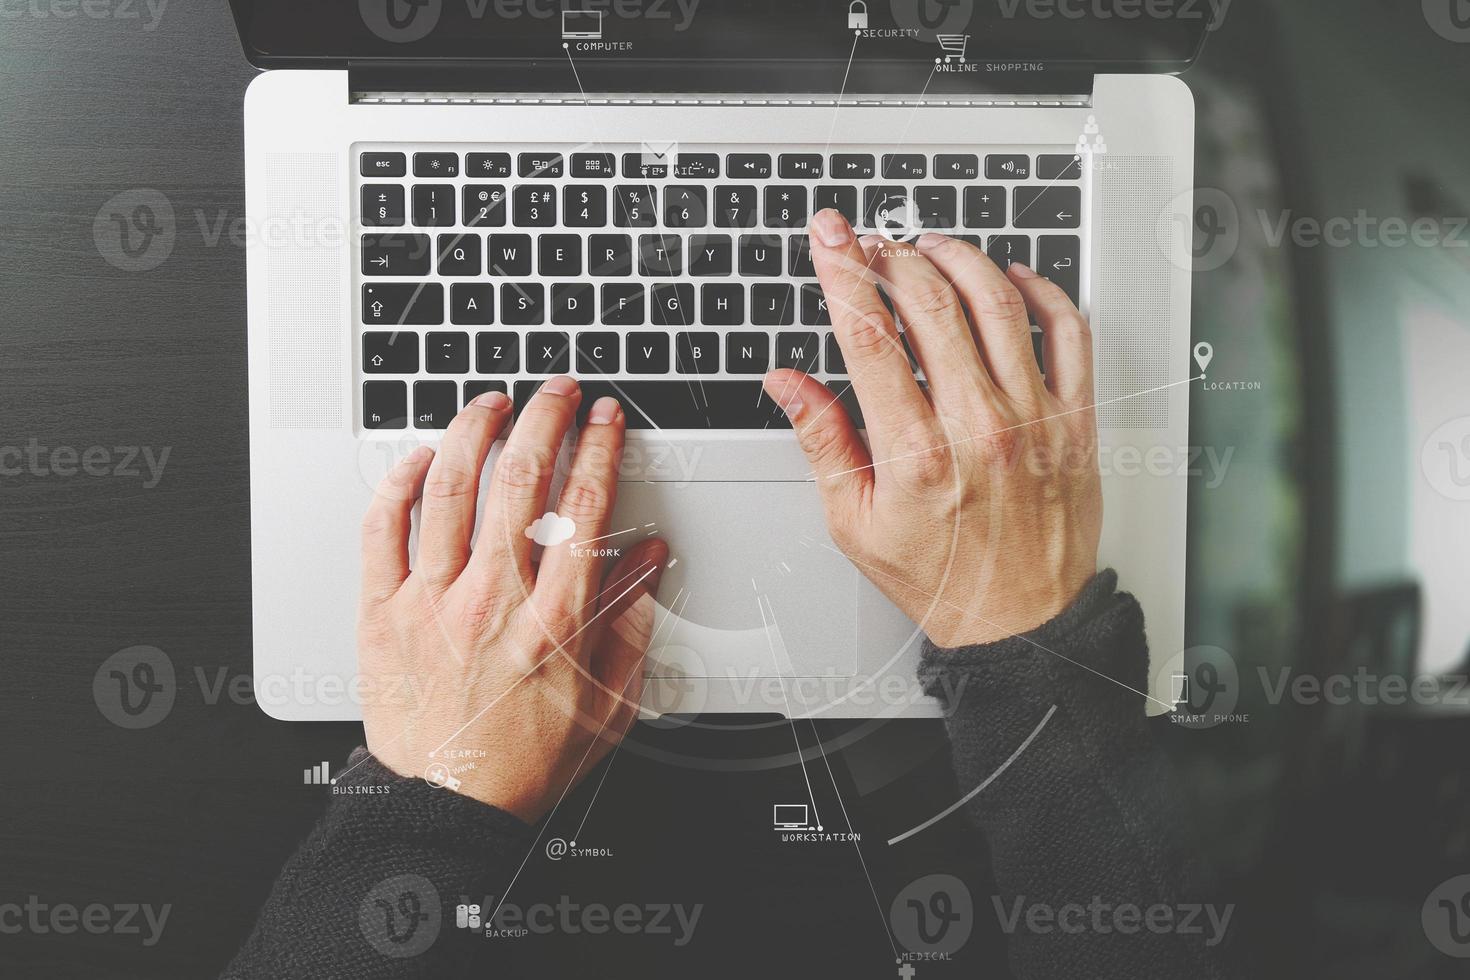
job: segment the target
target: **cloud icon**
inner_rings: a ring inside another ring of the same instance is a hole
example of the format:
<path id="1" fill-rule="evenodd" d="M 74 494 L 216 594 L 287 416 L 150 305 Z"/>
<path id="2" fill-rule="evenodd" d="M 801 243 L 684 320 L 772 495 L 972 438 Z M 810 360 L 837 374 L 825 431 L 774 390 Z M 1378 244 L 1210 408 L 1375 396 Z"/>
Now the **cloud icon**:
<path id="1" fill-rule="evenodd" d="M 576 525 L 570 518 L 562 517 L 550 510 L 533 522 L 525 531 L 525 536 L 544 546 L 553 546 L 569 540 L 576 532 Z"/>

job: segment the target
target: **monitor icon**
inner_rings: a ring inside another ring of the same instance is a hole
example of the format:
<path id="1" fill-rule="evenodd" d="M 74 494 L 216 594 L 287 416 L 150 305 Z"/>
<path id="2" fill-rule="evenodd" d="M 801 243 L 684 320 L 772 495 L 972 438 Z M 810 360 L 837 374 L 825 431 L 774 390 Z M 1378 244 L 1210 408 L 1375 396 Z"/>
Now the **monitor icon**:
<path id="1" fill-rule="evenodd" d="M 603 12 L 594 10 L 563 10 L 562 17 L 562 39 L 602 39 L 602 22 Z"/>
<path id="2" fill-rule="evenodd" d="M 810 828 L 807 804 L 774 804 L 773 809 L 773 827 L 777 830 L 804 830 Z"/>

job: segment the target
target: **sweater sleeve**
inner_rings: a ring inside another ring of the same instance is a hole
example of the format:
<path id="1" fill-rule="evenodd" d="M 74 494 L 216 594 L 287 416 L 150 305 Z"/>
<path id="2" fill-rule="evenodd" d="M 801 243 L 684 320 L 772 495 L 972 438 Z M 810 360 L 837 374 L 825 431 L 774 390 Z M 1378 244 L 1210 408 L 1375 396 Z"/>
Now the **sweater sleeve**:
<path id="1" fill-rule="evenodd" d="M 1052 978 L 1227 977 L 1222 942 L 1234 907 L 1211 901 L 1205 868 L 1188 846 L 1187 811 L 1166 759 L 1153 742 L 1144 711 L 1148 659 L 1141 608 L 1131 595 L 1116 591 L 1116 575 L 1110 569 L 1095 576 L 1068 610 L 1030 633 L 971 648 L 942 649 L 926 642 L 920 670 L 921 683 L 944 706 L 960 790 L 971 795 L 965 809 L 989 840 L 998 893 L 990 902 L 1007 939 L 1011 968 L 1021 980 Z"/>
<path id="2" fill-rule="evenodd" d="M 287 863 L 244 946 L 222 976 L 227 980 L 423 978 L 460 975 L 471 958 L 481 965 L 488 945 L 474 930 L 455 927 L 458 905 L 478 904 L 486 921 L 493 909 L 482 906 L 504 892 L 532 844 L 532 828 L 506 812 L 422 781 L 397 776 L 359 747 L 332 788 L 333 797 L 326 814 Z"/>

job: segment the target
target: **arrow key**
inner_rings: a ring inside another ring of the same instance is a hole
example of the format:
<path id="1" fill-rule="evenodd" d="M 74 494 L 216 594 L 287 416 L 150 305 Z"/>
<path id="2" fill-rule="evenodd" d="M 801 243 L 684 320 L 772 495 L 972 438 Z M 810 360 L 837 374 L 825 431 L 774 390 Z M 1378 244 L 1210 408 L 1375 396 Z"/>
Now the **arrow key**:
<path id="1" fill-rule="evenodd" d="M 1018 228 L 1080 228 L 1081 190 L 1078 186 L 1047 185 L 1043 186 L 1022 186 L 1014 189 L 1014 226 Z"/>
<path id="2" fill-rule="evenodd" d="M 1075 305 L 1079 305 L 1080 288 L 1080 237 L 1070 235 L 1043 235 L 1039 237 L 1038 261 L 1036 271 L 1063 288 Z"/>

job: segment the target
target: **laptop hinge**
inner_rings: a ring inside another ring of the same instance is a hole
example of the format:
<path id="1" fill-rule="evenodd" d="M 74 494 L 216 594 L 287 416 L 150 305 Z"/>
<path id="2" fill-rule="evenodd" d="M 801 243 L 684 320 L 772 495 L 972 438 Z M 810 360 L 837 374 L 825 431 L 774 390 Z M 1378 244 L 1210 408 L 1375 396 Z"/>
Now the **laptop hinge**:
<path id="1" fill-rule="evenodd" d="M 580 93 L 549 93 L 537 95 L 461 92 L 352 92 L 352 102 L 358 104 L 461 105 L 716 106 L 845 106 L 908 107 L 927 106 L 979 107 L 1087 107 L 1091 105 L 1091 95 L 1019 95 L 929 96 L 918 98 L 910 95 L 778 96 L 731 93 L 724 95 L 678 96 L 632 93 L 619 93 L 584 95 Z"/>

